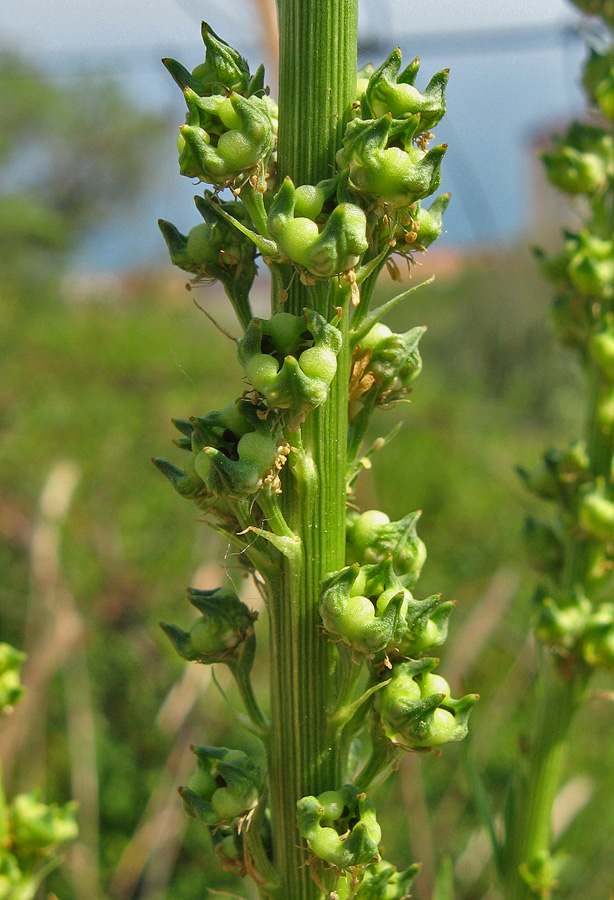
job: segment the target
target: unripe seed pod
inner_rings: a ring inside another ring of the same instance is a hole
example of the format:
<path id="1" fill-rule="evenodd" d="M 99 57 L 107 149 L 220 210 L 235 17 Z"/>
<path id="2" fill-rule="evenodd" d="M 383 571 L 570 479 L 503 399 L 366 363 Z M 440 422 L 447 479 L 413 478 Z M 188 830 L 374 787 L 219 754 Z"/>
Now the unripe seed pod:
<path id="1" fill-rule="evenodd" d="M 383 512 L 376 510 L 370 510 L 358 516 L 348 528 L 346 554 L 348 565 L 357 562 L 363 566 L 381 562 L 391 555 L 394 568 L 403 586 L 407 588 L 412 587 L 418 579 L 426 558 L 426 548 L 416 531 L 416 525 L 421 513 L 412 513 L 397 522 L 391 522 Z"/>
<path id="2" fill-rule="evenodd" d="M 321 229 L 314 219 L 320 215 L 326 192 L 320 185 L 295 187 L 288 176 L 282 184 L 269 210 L 268 227 L 270 235 L 276 241 L 281 255 L 316 277 L 328 278 L 354 268 L 368 248 L 366 215 L 360 207 L 352 203 L 339 203 L 327 217 Z M 299 194 L 297 208 L 297 190 Z"/>
<path id="3" fill-rule="evenodd" d="M 202 663 L 227 662 L 239 659 L 242 647 L 246 641 L 253 636 L 253 624 L 257 618 L 257 613 L 251 612 L 247 606 L 241 602 L 234 591 L 223 588 L 205 591 L 192 588 L 188 592 L 188 598 L 202 615 L 192 624 L 189 632 L 183 631 L 176 626 L 165 623 L 161 626 L 182 658 Z"/>
<path id="4" fill-rule="evenodd" d="M 608 313 L 605 323 L 605 327 L 601 330 L 592 334 L 589 343 L 589 352 L 605 378 L 610 382 L 614 382 L 614 317 Z"/>
<path id="5" fill-rule="evenodd" d="M 54 804 L 48 805 L 42 802 L 35 791 L 17 795 L 12 801 L 8 810 L 13 842 L 24 855 L 43 852 L 75 840 L 78 835 L 78 828 L 75 818 L 76 803 L 69 803 L 62 807 Z"/>
<path id="6" fill-rule="evenodd" d="M 447 623 L 453 604 L 443 603 L 439 594 L 422 600 L 416 600 L 408 590 L 404 588 L 401 579 L 394 573 L 392 557 L 388 557 L 379 563 L 372 565 L 352 565 L 328 576 L 322 583 L 320 611 L 325 629 L 332 635 L 340 638 L 351 648 L 355 655 L 378 659 L 387 656 L 408 655 L 442 643 L 447 633 Z"/>
<path id="7" fill-rule="evenodd" d="M 328 390 L 337 369 L 337 356 L 341 347 L 341 332 L 313 310 L 306 310 L 304 316 L 296 316 L 286 313 L 278 313 L 268 320 L 253 319 L 247 329 L 244 338 L 238 343 L 238 357 L 245 370 L 248 379 L 270 407 L 290 410 L 299 413 L 315 408 L 326 400 Z"/>
<path id="8" fill-rule="evenodd" d="M 198 769 L 190 781 L 190 786 L 182 788 L 180 792 L 187 812 L 212 828 L 233 827 L 256 806 L 263 786 L 263 775 L 259 765 L 243 751 L 224 748 L 202 747 L 191 747 L 197 758 Z"/>
<path id="9" fill-rule="evenodd" d="M 299 829 L 315 856 L 342 871 L 367 865 L 378 858 L 378 847 L 381 836 L 381 830 L 377 821 L 373 804 L 366 795 L 353 785 L 346 784 L 337 791 L 327 791 L 320 795 L 303 797 L 297 804 L 297 821 Z"/>
<path id="10" fill-rule="evenodd" d="M 395 663 L 389 676 L 389 683 L 378 692 L 376 703 L 387 738 L 405 749 L 430 749 L 451 741 L 456 741 L 465 737 L 470 710 L 477 700 L 477 695 L 467 695 L 459 700 L 452 700 L 448 682 L 440 676 L 431 674 L 436 663 L 436 659 L 421 659 Z"/>
<path id="11" fill-rule="evenodd" d="M 543 154 L 542 158 L 545 164 L 548 176 L 552 183 L 569 193 L 575 194 L 579 193 L 594 194 L 606 185 L 609 177 L 613 174 L 614 160 L 614 142 L 612 136 L 602 129 L 584 124 L 574 123 L 563 138 L 558 139 L 554 151 Z"/>
<path id="12" fill-rule="evenodd" d="M 367 197 L 380 198 L 391 209 L 407 207 L 417 200 L 429 196 L 438 188 L 441 180 L 440 168 L 447 146 L 441 145 L 425 151 L 413 146 L 412 141 L 420 125 L 419 115 L 397 122 L 388 115 L 376 120 L 353 120 L 348 124 L 343 144 L 343 149 L 338 156 L 339 165 L 348 165 L 349 183 L 356 192 Z"/>
<path id="13" fill-rule="evenodd" d="M 234 92 L 228 98 L 218 95 L 202 97 L 189 87 L 185 87 L 184 94 L 188 110 L 186 124 L 180 127 L 180 133 L 185 143 L 179 157 L 180 169 L 182 174 L 219 187 L 234 185 L 238 186 L 252 175 L 258 175 L 262 178 L 269 158 L 274 148 L 274 139 L 271 121 L 266 104 L 256 96 L 246 98 Z"/>
<path id="14" fill-rule="evenodd" d="M 396 867 L 384 860 L 380 861 L 366 868 L 356 894 L 350 876 L 339 879 L 336 891 L 338 900 L 407 900 L 410 888 L 420 869 L 419 865 L 413 865 L 401 872 L 397 871 Z"/>
<path id="15" fill-rule="evenodd" d="M 591 49 L 590 55 L 584 69 L 583 84 L 590 98 L 607 118 L 614 119 L 614 53 L 611 49 L 603 55 L 595 49 Z M 601 7 L 599 13 L 603 14 Z"/>
<path id="16" fill-rule="evenodd" d="M 443 116 L 446 110 L 445 97 L 445 89 L 448 79 L 449 69 L 435 74 L 422 95 L 413 84 L 418 68 L 414 60 L 414 70 L 411 74 L 411 84 L 402 77 L 407 73 L 399 75 L 402 62 L 401 52 L 398 47 L 372 75 L 365 91 L 365 105 L 368 109 L 371 118 L 378 118 L 390 113 L 394 119 L 400 119 L 419 114 L 421 131 L 427 131 L 435 126 Z"/>

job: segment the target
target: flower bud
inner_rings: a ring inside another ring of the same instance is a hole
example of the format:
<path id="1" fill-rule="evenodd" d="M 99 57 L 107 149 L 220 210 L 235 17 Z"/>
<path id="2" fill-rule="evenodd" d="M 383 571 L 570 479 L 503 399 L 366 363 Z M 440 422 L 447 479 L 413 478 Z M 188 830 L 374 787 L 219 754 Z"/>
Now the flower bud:
<path id="1" fill-rule="evenodd" d="M 359 194 L 375 199 L 379 198 L 390 208 L 407 207 L 417 200 L 429 196 L 439 187 L 441 180 L 440 165 L 448 145 L 441 145 L 425 151 L 413 145 L 413 140 L 420 125 L 419 116 L 412 116 L 405 120 L 393 121 L 390 114 L 376 120 L 353 120 L 347 126 L 342 149 L 338 155 L 339 166 L 348 165 L 350 187 Z"/>
<path id="2" fill-rule="evenodd" d="M 253 624 L 257 618 L 257 613 L 252 612 L 245 604 L 241 602 L 235 592 L 229 589 L 200 590 L 191 587 L 188 591 L 188 599 L 202 614 L 192 625 L 188 633 L 173 625 L 162 623 L 160 624 L 181 657 L 189 661 L 204 663 L 227 662 L 231 659 L 238 659 L 244 642 L 253 635 Z"/>
<path id="3" fill-rule="evenodd" d="M 247 379 L 262 396 L 269 407 L 292 410 L 297 413 L 307 411 L 323 403 L 328 395 L 328 390 L 337 369 L 337 356 L 341 347 L 341 332 L 313 310 L 307 309 L 303 316 L 294 316 L 288 313 L 277 313 L 270 319 L 252 319 L 243 338 L 238 345 L 238 358 L 245 371 Z"/>
<path id="4" fill-rule="evenodd" d="M 21 698 L 24 690 L 21 684 L 20 677 L 21 667 L 26 658 L 25 654 L 6 643 L 0 643 L 0 714 L 6 710 L 10 710 Z"/>
<path id="5" fill-rule="evenodd" d="M 426 547 L 417 534 L 416 526 L 420 513 L 411 513 L 396 522 L 391 522 L 386 514 L 377 510 L 369 510 L 356 517 L 348 526 L 346 555 L 348 564 L 357 563 L 361 565 L 379 563 L 391 556 L 394 569 L 404 587 L 409 588 L 415 584 L 426 560 Z"/>
<path id="6" fill-rule="evenodd" d="M 369 112 L 369 118 L 379 118 L 390 113 L 393 119 L 401 119 L 420 114 L 420 131 L 427 131 L 434 127 L 444 115 L 446 109 L 445 90 L 449 73 L 448 68 L 434 75 L 422 95 L 413 85 L 419 66 L 419 60 L 414 60 L 406 70 L 400 73 L 402 61 L 401 51 L 397 47 L 388 58 L 370 77 L 365 93 L 365 105 Z"/>
<path id="7" fill-rule="evenodd" d="M 378 710 L 387 736 L 394 743 L 407 750 L 430 749 L 451 741 L 460 740 L 466 736 L 468 718 L 472 707 L 478 699 L 477 694 L 469 694 L 459 700 L 452 700 L 448 683 L 440 676 L 431 674 L 437 662 L 434 658 L 400 662 L 393 665 L 392 672 L 388 673 L 389 683 L 377 693 Z"/>
<path id="8" fill-rule="evenodd" d="M 373 803 L 354 785 L 346 784 L 338 790 L 325 792 L 317 796 L 306 796 L 297 802 L 298 827 L 315 856 L 342 871 L 371 863 L 379 858 L 378 848 L 381 837 L 381 830 L 377 820 Z"/>
<path id="9" fill-rule="evenodd" d="M 188 786 L 180 789 L 185 808 L 189 815 L 212 827 L 224 826 L 229 827 L 235 825 L 256 807 L 263 785 L 263 775 L 259 765 L 243 751 L 224 748 L 202 747 L 191 747 L 197 758 L 197 769 Z"/>
<path id="10" fill-rule="evenodd" d="M 312 192 L 307 190 L 310 186 L 305 185 L 296 189 L 287 176 L 272 203 L 268 217 L 268 227 L 270 235 L 277 243 L 280 252 L 286 259 L 303 268 L 311 275 L 321 278 L 329 278 L 355 268 L 368 248 L 366 232 L 367 223 L 365 213 L 358 205 L 347 202 L 338 204 L 326 217 L 321 228 L 315 220 L 320 214 L 322 196 L 317 194 L 317 185 Z M 296 215 L 298 189 L 298 210 L 317 214 L 313 217 Z"/>

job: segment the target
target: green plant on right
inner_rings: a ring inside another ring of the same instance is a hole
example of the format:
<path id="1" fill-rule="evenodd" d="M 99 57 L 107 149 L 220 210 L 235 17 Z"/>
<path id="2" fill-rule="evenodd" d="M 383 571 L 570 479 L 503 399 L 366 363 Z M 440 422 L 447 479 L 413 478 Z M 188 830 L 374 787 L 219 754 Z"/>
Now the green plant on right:
<path id="1" fill-rule="evenodd" d="M 572 720 L 587 696 L 587 689 L 596 669 L 614 669 L 614 488 L 612 471 L 614 452 L 614 47 L 609 29 L 606 48 L 592 49 L 584 69 L 583 82 L 594 117 L 592 122 L 574 122 L 542 157 L 550 182 L 573 199 L 582 225 L 577 231 L 565 230 L 563 250 L 552 258 L 536 250 L 543 275 L 556 287 L 552 317 L 560 340 L 577 355 L 585 378 L 587 402 L 584 437 L 562 450 L 548 449 L 538 469 L 520 472 L 527 486 L 536 495 L 552 505 L 554 512 L 545 521 L 527 520 L 527 543 L 541 576 L 534 599 L 534 631 L 539 648 L 536 710 L 530 745 L 508 797 L 505 820 L 505 835 L 500 845 L 495 837 L 495 852 L 506 900 L 527 900 L 531 897 L 551 898 L 564 878 L 565 859 L 552 838 L 553 801 L 560 787 Z M 578 2 L 580 9 L 603 15 L 609 28 L 613 21 L 606 4 Z"/>

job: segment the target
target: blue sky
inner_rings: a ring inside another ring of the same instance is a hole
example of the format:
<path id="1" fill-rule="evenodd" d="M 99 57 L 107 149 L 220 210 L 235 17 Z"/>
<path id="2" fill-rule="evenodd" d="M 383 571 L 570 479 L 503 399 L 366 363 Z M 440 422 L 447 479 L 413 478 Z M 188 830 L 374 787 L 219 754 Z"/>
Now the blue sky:
<path id="1" fill-rule="evenodd" d="M 531 172 L 535 170 L 533 136 L 561 125 L 582 110 L 582 96 L 577 84 L 583 50 L 580 36 L 561 27 L 579 22 L 578 10 L 567 0 L 518 0 L 502 3 L 491 0 L 359 0 L 361 41 L 378 44 L 368 55 L 377 64 L 398 42 L 406 59 L 422 56 L 418 88 L 437 70 L 449 66 L 448 112 L 437 129 L 437 140 L 448 142 L 442 189 L 453 191 L 442 244 L 498 243 L 523 236 L 532 214 Z M 108 74 L 136 101 L 169 117 L 169 136 L 164 158 L 151 174 L 147 192 L 138 210 L 123 209 L 82 247 L 77 262 L 85 268 L 120 268 L 137 260 L 157 260 L 164 249 L 155 222 L 160 215 L 186 230 L 197 221 L 192 199 L 196 187 L 187 179 L 178 178 L 173 124 L 183 121 L 183 99 L 159 61 L 162 55 L 174 56 L 191 68 L 204 58 L 199 25 L 203 17 L 256 65 L 264 56 L 259 10 L 267 0 L 209 0 L 82 0 L 0 0 L 0 43 L 17 48 L 41 64 L 51 77 L 72 78 L 88 66 Z"/>
<path id="2" fill-rule="evenodd" d="M 232 2 L 191 0 L 109 0 L 3 0 L 0 4 L 0 34 L 4 43 L 20 46 L 25 50 L 43 54 L 60 52 L 81 53 L 128 49 L 134 47 L 155 49 L 171 41 L 175 45 L 192 44 L 194 40 L 194 23 L 204 18 L 219 30 L 243 33 L 251 39 L 259 30 L 258 5 L 265 0 L 236 0 Z M 573 16 L 573 8 L 567 0 L 520 0 L 504 2 L 490 0 L 361 0 L 361 28 L 365 30 L 393 23 L 395 32 L 411 31 L 413 35 L 444 30 L 482 29 L 543 24 Z"/>

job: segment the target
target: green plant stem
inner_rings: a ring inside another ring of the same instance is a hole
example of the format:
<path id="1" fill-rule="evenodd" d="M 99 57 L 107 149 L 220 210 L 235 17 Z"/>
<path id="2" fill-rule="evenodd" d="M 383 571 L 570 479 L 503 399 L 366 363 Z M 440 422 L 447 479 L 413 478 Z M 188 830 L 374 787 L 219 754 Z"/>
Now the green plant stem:
<path id="1" fill-rule="evenodd" d="M 322 894 L 310 875 L 309 854 L 296 826 L 296 802 L 303 796 L 339 787 L 340 763 L 327 718 L 333 676 L 331 662 L 333 649 L 322 631 L 319 610 L 319 585 L 325 574 L 344 566 L 345 478 L 347 427 L 348 344 L 346 339 L 328 402 L 308 415 L 301 427 L 303 446 L 299 471 L 283 471 L 281 505 L 286 523 L 301 542 L 302 554 L 283 558 L 270 601 L 271 631 L 271 728 L 269 744 L 270 799 L 275 863 L 281 882 L 280 896 L 287 900 L 314 900 Z M 279 0 L 280 62 L 278 171 L 280 179 L 289 174 L 296 184 L 314 183 L 333 174 L 334 159 L 356 89 L 357 0 Z M 337 294 L 334 282 L 305 286 L 296 276 L 290 285 L 283 285 L 289 296 L 282 308 L 297 315 L 310 306 L 331 320 Z M 279 310 L 278 284 L 273 284 L 272 307 Z M 347 339 L 347 311 L 341 326 Z"/>
<path id="2" fill-rule="evenodd" d="M 586 673 L 582 670 L 575 671 L 569 678 L 563 678 L 548 657 L 541 660 L 539 675 L 540 692 L 535 713 L 535 728 L 528 759 L 528 773 L 518 800 L 516 816 L 516 828 L 506 854 L 508 866 L 506 900 L 528 900 L 537 896 L 523 878 L 521 872 L 522 867 L 547 860 L 552 848 L 552 808 L 561 780 L 562 771 L 566 758 L 570 725 L 580 705 L 586 682 Z M 551 891 L 547 890 L 541 895 L 548 898 Z"/>
<path id="3" fill-rule="evenodd" d="M 581 704 L 591 672 L 577 663 L 573 671 L 565 673 L 562 666 L 555 666 L 551 657 L 542 656 L 538 672 L 539 695 L 534 722 L 534 730 L 528 762 L 528 771 L 515 821 L 514 834 L 506 842 L 507 900 L 528 900 L 536 895 L 520 875 L 520 868 L 549 855 L 552 845 L 551 819 L 553 803 L 560 785 L 572 720 Z M 605 431 L 598 422 L 598 407 L 601 385 L 597 368 L 589 364 L 587 374 L 589 393 L 586 429 L 588 450 L 593 476 L 611 479 L 613 443 L 611 431 Z M 562 589 L 571 590 L 578 585 L 585 588 L 589 575 L 593 540 L 570 532 L 566 553 Z M 543 896 L 550 897 L 549 889 Z"/>

